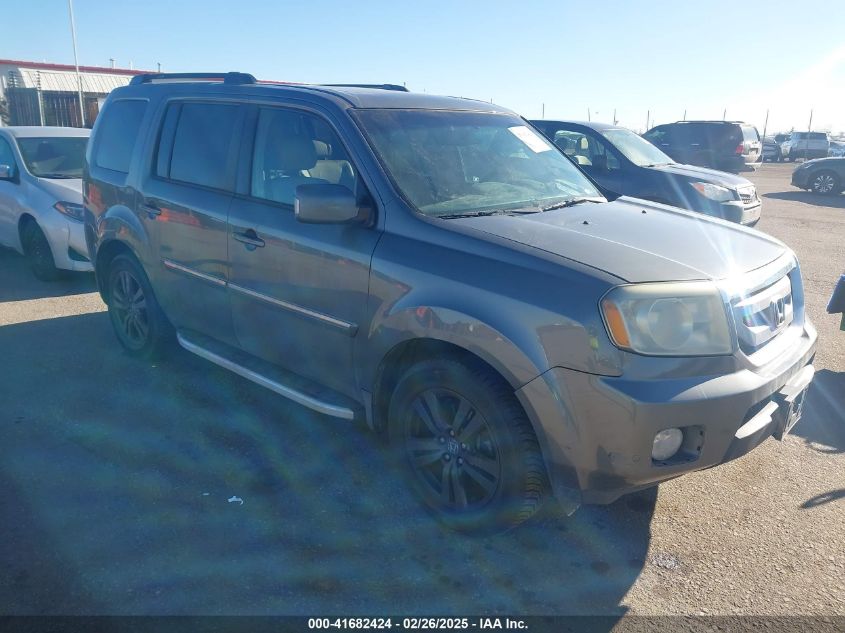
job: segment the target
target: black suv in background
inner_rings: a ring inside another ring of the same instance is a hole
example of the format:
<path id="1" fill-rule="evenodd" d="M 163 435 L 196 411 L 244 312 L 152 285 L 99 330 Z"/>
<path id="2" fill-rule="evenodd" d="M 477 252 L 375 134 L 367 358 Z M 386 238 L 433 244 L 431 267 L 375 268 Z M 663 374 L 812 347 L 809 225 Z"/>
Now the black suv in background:
<path id="1" fill-rule="evenodd" d="M 536 127 L 598 183 L 613 192 L 687 209 L 750 226 L 755 225 L 760 219 L 762 204 L 752 183 L 742 176 L 691 165 L 678 164 L 659 149 L 630 130 L 617 126 L 603 123 L 536 120 L 530 122 Z"/>
<path id="2" fill-rule="evenodd" d="M 678 162 L 732 172 L 756 169 L 762 162 L 762 145 L 759 134 L 754 126 L 742 122 L 714 121 L 682 121 L 657 126 L 644 133 L 644 137 Z"/>

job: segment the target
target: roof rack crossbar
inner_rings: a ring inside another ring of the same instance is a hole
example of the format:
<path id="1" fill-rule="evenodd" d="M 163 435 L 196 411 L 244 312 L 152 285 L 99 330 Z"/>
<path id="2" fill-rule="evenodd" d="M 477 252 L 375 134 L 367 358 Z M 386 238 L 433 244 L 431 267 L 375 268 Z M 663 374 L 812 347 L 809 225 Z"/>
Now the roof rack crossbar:
<path id="1" fill-rule="evenodd" d="M 129 85 L 136 85 L 161 81 L 195 80 L 220 81 L 226 84 L 240 85 L 245 84 L 254 84 L 258 82 L 253 75 L 247 73 L 235 72 L 226 72 L 224 73 L 149 73 L 138 75 L 132 78 Z"/>
<path id="2" fill-rule="evenodd" d="M 343 83 L 339 84 L 318 84 L 325 87 L 343 87 L 366 88 L 405 92 L 409 92 L 406 87 L 394 84 L 364 84 Z"/>

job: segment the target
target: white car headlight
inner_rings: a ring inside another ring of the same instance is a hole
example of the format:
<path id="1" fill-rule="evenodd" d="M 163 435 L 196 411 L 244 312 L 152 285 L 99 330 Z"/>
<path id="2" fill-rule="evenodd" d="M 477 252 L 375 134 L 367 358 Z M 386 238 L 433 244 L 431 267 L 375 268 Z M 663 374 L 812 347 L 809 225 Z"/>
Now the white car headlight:
<path id="1" fill-rule="evenodd" d="M 619 286 L 608 292 L 601 301 L 601 310 L 607 330 L 614 344 L 618 347 L 638 354 L 660 356 L 689 356 L 728 355 L 734 350 L 726 310 L 719 290 L 711 282 L 671 282 Z"/>
<path id="2" fill-rule="evenodd" d="M 732 190 L 722 186 L 711 184 L 713 183 L 692 182 L 691 185 L 699 194 L 711 200 L 718 202 L 722 202 L 731 201 L 737 199 Z"/>

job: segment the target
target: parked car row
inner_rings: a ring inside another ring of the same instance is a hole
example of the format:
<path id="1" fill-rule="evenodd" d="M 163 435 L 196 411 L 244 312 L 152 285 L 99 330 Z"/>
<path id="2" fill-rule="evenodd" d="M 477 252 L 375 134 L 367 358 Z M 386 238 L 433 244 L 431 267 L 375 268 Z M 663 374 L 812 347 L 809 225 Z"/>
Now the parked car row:
<path id="1" fill-rule="evenodd" d="M 594 123 L 540 120 L 531 122 L 569 156 L 593 179 L 608 190 L 659 203 L 696 211 L 712 216 L 751 226 L 759 221 L 762 205 L 753 184 L 742 176 L 691 165 L 678 164 L 669 156 L 649 142 L 628 129 L 606 124 Z"/>
<path id="2" fill-rule="evenodd" d="M 475 532 L 509 528 L 529 518 L 550 495 L 571 512 L 581 503 L 609 503 L 623 494 L 741 456 L 772 435 L 781 439 L 799 419 L 812 375 L 816 333 L 805 312 L 800 268 L 793 252 L 773 237 L 708 216 L 745 216 L 744 181 L 707 170 L 678 166 L 658 149 L 623 128 L 560 122 L 530 122 L 495 104 L 376 88 L 261 84 L 249 75 L 140 75 L 108 96 L 87 147 L 84 171 L 84 227 L 88 254 L 117 339 L 128 354 L 146 358 L 166 352 L 172 343 L 312 409 L 342 420 L 359 419 L 386 438 L 424 506 L 451 528 Z M 635 185 L 654 200 L 621 195 Z M 697 204 L 703 213 L 674 207 L 671 203 Z M 673 188 L 685 192 L 678 198 L 662 197 Z"/>
<path id="3" fill-rule="evenodd" d="M 806 160 L 834 155 L 835 143 L 829 140 L 829 135 L 825 132 L 793 132 L 786 134 L 776 134 L 771 138 L 763 139 L 763 161 L 779 162 L 784 160 L 795 161 L 802 159 Z"/>

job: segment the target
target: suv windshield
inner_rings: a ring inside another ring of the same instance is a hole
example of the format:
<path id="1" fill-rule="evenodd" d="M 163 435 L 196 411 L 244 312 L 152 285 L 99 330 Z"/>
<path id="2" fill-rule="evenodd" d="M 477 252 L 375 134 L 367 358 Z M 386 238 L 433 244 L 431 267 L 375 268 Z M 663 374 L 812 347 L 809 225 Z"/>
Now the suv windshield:
<path id="1" fill-rule="evenodd" d="M 674 163 L 674 161 L 667 155 L 648 141 L 628 129 L 606 129 L 600 133 L 612 144 L 629 160 L 638 166 L 649 166 Z"/>
<path id="2" fill-rule="evenodd" d="M 604 200 L 600 192 L 559 150 L 514 115 L 454 111 L 387 110 L 359 110 L 356 115 L 385 168 L 406 199 L 423 214 L 436 217 L 512 211 L 536 211 L 585 199 Z"/>
<path id="3" fill-rule="evenodd" d="M 54 178 L 81 178 L 87 141 L 87 137 L 29 137 L 16 139 L 28 171 L 35 177 Z"/>

